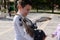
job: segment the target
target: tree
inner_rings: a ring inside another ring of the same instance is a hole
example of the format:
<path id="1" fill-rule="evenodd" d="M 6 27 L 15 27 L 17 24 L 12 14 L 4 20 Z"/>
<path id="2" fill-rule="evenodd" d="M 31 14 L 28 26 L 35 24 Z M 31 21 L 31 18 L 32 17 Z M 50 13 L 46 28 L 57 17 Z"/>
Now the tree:
<path id="1" fill-rule="evenodd" d="M 17 13 L 18 8 L 17 10 L 17 1 L 19 0 L 15 0 L 15 10 Z"/>
<path id="2" fill-rule="evenodd" d="M 47 4 L 48 6 L 51 6 L 51 9 L 52 9 L 52 13 L 54 13 L 54 3 L 56 3 L 56 0 L 33 0 L 33 6 L 35 6 L 37 10 L 37 13 L 40 5 L 41 6 L 44 5 L 45 6 L 46 5 L 47 8 Z M 57 1 L 57 3 L 60 2 L 60 0 L 59 1 Z M 39 4 L 42 4 L 42 5 Z M 48 5 L 49 4 L 49 5 Z"/>
<path id="3" fill-rule="evenodd" d="M 48 1 L 46 0 L 32 0 L 33 4 L 33 8 L 37 9 L 37 13 L 38 11 L 39 8 L 41 3 L 46 3 Z"/>
<path id="4" fill-rule="evenodd" d="M 4 0 L 4 7 L 6 10 L 6 0 Z"/>
<path id="5" fill-rule="evenodd" d="M 0 11 L 1 9 L 1 0 L 0 1 Z"/>

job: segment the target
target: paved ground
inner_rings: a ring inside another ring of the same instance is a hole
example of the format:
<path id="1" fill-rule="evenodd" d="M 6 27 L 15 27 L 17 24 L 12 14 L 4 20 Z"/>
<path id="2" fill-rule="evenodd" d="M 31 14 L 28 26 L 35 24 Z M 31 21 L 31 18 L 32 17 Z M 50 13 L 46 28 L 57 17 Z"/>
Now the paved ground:
<path id="1" fill-rule="evenodd" d="M 47 36 L 46 40 L 56 40 L 56 38 L 51 38 L 51 35 L 56 28 L 57 26 L 60 22 L 60 15 L 56 14 L 50 14 L 42 13 L 44 14 L 40 13 L 41 14 L 37 13 L 35 15 L 34 13 L 30 14 L 28 16 L 29 20 L 30 18 L 33 22 L 34 21 L 39 18 L 44 17 L 51 17 L 53 19 L 45 22 L 43 22 L 39 23 L 41 22 L 37 23 L 38 29 L 43 29 L 48 36 Z M 0 19 L 0 40 L 14 40 L 15 36 L 13 24 L 13 20 L 12 22 L 13 17 L 9 18 L 11 17 L 7 17 L 7 19 Z"/>

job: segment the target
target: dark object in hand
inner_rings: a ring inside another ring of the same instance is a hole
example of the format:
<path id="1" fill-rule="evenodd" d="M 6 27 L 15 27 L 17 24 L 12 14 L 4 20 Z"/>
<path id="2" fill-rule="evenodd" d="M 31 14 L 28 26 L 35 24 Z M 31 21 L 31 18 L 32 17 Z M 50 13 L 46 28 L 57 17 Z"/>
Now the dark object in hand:
<path id="1" fill-rule="evenodd" d="M 27 23 L 28 21 L 29 23 L 30 21 L 31 25 L 27 25 L 25 22 L 26 22 L 26 20 L 22 20 L 24 21 L 26 28 L 26 31 L 30 36 L 34 38 L 34 40 L 45 40 L 46 36 L 46 35 L 43 30 L 38 30 L 37 27 L 36 23 L 32 23 L 33 22 L 32 21 L 28 19 Z"/>
<path id="2" fill-rule="evenodd" d="M 34 40 L 45 40 L 46 36 L 46 35 L 43 30 L 34 30 Z"/>

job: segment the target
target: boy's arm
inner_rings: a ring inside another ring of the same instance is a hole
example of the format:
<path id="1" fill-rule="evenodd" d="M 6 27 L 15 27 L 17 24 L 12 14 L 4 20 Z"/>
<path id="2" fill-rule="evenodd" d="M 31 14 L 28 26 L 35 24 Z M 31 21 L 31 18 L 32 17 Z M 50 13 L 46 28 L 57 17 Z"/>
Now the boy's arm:
<path id="1" fill-rule="evenodd" d="M 60 23 L 57 27 L 57 28 L 52 35 L 53 37 L 57 35 L 57 31 L 58 32 L 60 28 Z"/>
<path id="2" fill-rule="evenodd" d="M 55 30 L 55 31 L 52 35 L 52 37 L 55 37 L 57 34 L 57 30 Z"/>
<path id="3" fill-rule="evenodd" d="M 19 20 L 18 16 L 15 21 L 16 24 L 18 29 L 19 30 L 22 37 L 27 40 L 24 36 L 25 34 L 24 33 L 24 29 L 22 29 L 23 25 L 21 18 Z"/>

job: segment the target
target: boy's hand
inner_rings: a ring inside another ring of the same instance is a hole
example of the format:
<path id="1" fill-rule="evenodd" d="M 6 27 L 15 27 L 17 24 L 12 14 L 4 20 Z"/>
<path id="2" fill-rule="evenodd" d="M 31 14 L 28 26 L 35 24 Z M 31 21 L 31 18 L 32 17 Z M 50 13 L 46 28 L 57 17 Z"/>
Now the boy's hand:
<path id="1" fill-rule="evenodd" d="M 56 37 L 54 36 L 56 35 L 52 34 L 52 38 Z"/>

